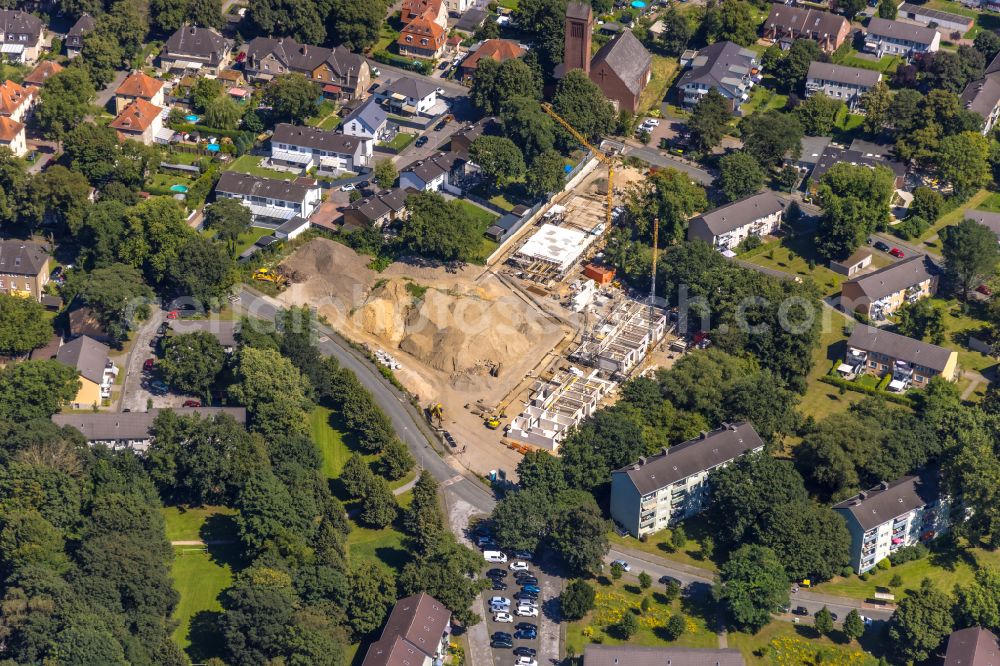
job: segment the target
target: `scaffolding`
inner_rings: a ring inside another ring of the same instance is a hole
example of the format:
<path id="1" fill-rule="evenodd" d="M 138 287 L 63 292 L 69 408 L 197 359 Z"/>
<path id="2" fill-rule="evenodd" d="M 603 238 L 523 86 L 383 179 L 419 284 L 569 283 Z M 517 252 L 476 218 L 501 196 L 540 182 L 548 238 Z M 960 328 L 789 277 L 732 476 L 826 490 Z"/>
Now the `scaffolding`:
<path id="1" fill-rule="evenodd" d="M 622 378 L 641 363 L 648 352 L 662 340 L 667 331 L 667 316 L 662 310 L 632 299 L 627 299 L 618 305 L 590 331 L 585 331 L 583 341 L 569 356 L 570 360 L 610 373 L 613 378 Z"/>

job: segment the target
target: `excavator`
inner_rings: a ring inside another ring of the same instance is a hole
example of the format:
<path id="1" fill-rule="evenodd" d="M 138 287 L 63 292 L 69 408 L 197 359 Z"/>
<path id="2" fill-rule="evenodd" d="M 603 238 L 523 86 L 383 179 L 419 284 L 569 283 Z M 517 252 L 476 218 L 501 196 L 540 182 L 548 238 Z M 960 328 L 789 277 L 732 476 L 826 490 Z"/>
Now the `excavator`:
<path id="1" fill-rule="evenodd" d="M 443 405 L 440 403 L 435 403 L 429 407 L 427 411 L 429 420 L 436 421 L 439 428 L 442 427 L 444 414 Z"/>
<path id="2" fill-rule="evenodd" d="M 266 282 L 270 282 L 279 286 L 286 286 L 288 283 L 288 278 L 278 273 L 273 271 L 270 268 L 265 267 L 257 269 L 253 275 L 254 280 Z"/>

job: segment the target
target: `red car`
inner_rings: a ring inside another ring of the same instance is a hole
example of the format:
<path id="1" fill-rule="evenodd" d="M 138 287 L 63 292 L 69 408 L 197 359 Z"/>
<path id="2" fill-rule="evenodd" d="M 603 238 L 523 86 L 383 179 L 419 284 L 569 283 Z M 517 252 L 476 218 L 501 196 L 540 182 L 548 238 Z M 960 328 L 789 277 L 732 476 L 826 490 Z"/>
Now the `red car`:
<path id="1" fill-rule="evenodd" d="M 153 370 L 155 362 L 154 358 L 149 358 L 144 361 L 143 370 L 148 372 Z"/>
<path id="2" fill-rule="evenodd" d="M 179 318 L 178 317 L 178 311 L 176 310 L 171 310 L 166 316 L 166 318 L 171 320 Z"/>
<path id="3" fill-rule="evenodd" d="M 991 296 L 992 292 L 991 288 L 985 284 L 980 284 L 976 289 L 976 291 L 985 296 Z"/>
<path id="4" fill-rule="evenodd" d="M 202 406 L 200 400 L 187 400 L 183 403 L 183 407 L 188 408 L 194 408 Z"/>
<path id="5" fill-rule="evenodd" d="M 897 258 L 902 258 L 905 256 L 904 252 L 899 249 L 895 247 L 891 249 L 889 253 L 893 256 Z"/>

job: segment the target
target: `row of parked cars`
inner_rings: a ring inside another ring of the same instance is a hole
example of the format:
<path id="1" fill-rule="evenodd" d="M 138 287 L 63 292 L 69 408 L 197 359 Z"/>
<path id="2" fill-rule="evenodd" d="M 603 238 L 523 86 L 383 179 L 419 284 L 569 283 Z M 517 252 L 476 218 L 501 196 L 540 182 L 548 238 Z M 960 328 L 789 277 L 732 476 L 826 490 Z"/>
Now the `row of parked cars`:
<path id="1" fill-rule="evenodd" d="M 495 595 L 490 598 L 489 603 L 494 622 L 504 624 L 515 624 L 515 618 L 538 618 L 541 590 L 537 577 L 532 573 L 526 561 L 518 560 L 509 563 L 510 572 L 504 569 L 496 568 L 490 569 L 486 574 L 493 584 L 494 591 L 505 591 L 508 587 L 507 578 L 512 572 L 514 584 L 520 585 L 520 590 L 512 595 L 514 600 L 502 595 Z M 513 632 L 495 631 L 491 637 L 491 647 L 511 649 L 516 657 L 515 666 L 537 666 L 537 650 L 533 647 L 521 645 L 515 648 L 513 640 L 534 641 L 538 639 L 538 626 L 532 622 L 517 621 Z M 498 551 L 486 551 L 493 554 Z"/>

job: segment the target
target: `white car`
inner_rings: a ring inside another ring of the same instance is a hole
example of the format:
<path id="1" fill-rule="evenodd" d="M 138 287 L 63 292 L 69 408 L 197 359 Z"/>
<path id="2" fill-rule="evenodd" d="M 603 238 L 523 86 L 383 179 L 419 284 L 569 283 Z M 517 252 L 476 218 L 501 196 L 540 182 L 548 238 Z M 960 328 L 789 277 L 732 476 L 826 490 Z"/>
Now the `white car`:
<path id="1" fill-rule="evenodd" d="M 646 126 L 655 127 L 660 124 L 660 120 L 653 118 L 646 118 L 642 124 Z"/>
<path id="2" fill-rule="evenodd" d="M 445 93 L 445 91 L 443 87 L 438 87 L 436 90 L 436 94 L 439 95 L 444 95 Z"/>
<path id="3" fill-rule="evenodd" d="M 341 191 L 352 191 L 356 189 L 354 184 L 353 183 L 350 183 L 346 184 L 341 187 Z"/>
<path id="4" fill-rule="evenodd" d="M 484 552 L 484 557 L 485 561 L 493 563 L 506 563 L 508 560 L 507 556 L 501 551 L 494 551 L 488 550 Z"/>
<path id="5" fill-rule="evenodd" d="M 508 612 L 497 612 L 494 616 L 494 621 L 498 623 L 513 623 L 513 616 Z"/>
<path id="6" fill-rule="evenodd" d="M 499 605 L 504 606 L 510 606 L 511 602 L 508 598 L 501 596 L 494 596 L 490 599 L 489 603 L 491 606 L 495 606 Z"/>
<path id="7" fill-rule="evenodd" d="M 517 661 L 515 662 L 515 666 L 538 666 L 538 662 L 536 660 L 529 657 L 519 657 Z"/>
<path id="8" fill-rule="evenodd" d="M 631 568 L 629 563 L 624 560 L 615 560 L 610 564 L 613 566 L 617 565 L 625 572 L 630 572 Z"/>
<path id="9" fill-rule="evenodd" d="M 523 605 L 519 605 L 516 611 L 516 614 L 521 617 L 538 617 L 539 611 L 537 607 L 533 606 Z"/>
<path id="10" fill-rule="evenodd" d="M 511 571 L 529 571 L 529 566 L 526 562 L 518 560 L 510 563 L 509 567 Z"/>

